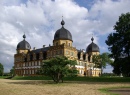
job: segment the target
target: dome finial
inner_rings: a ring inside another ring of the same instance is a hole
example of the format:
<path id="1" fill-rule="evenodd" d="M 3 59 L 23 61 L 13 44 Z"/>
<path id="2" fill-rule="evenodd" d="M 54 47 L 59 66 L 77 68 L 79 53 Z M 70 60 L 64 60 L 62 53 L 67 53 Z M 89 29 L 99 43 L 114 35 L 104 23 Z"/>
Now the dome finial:
<path id="1" fill-rule="evenodd" d="M 93 34 L 92 35 L 91 41 L 93 42 L 94 41 Z"/>
<path id="2" fill-rule="evenodd" d="M 24 31 L 23 39 L 24 38 L 25 41 L 26 36 Z"/>
<path id="3" fill-rule="evenodd" d="M 63 15 L 62 18 L 61 25 L 63 26 L 65 23 L 63 19 Z"/>

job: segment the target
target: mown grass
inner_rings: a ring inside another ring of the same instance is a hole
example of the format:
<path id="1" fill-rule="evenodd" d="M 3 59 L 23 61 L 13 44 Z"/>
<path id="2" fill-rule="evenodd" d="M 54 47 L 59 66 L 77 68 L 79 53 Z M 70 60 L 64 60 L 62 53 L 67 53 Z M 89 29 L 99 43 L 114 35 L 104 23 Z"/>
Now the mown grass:
<path id="1" fill-rule="evenodd" d="M 107 88 L 97 89 L 100 91 L 104 93 L 106 93 L 110 95 L 120 95 L 112 92 L 109 91 L 113 89 L 126 88 L 130 88 L 130 87 L 110 87 L 112 88 Z"/>
<path id="2" fill-rule="evenodd" d="M 66 77 L 65 76 L 64 81 L 76 81 L 91 82 L 130 82 L 130 78 L 126 77 Z M 11 79 L 16 80 L 53 80 L 49 77 L 45 76 L 23 76 L 25 77 L 20 76 L 16 76 Z"/>
<path id="3" fill-rule="evenodd" d="M 0 76 L 0 79 L 3 79 L 9 77 L 7 76 Z"/>
<path id="4" fill-rule="evenodd" d="M 51 78 L 46 76 L 23 76 L 25 77 L 21 76 L 16 76 L 11 79 L 16 80 L 51 80 Z"/>
<path id="5" fill-rule="evenodd" d="M 130 78 L 116 77 L 66 77 L 65 80 L 72 81 L 80 81 L 93 82 L 130 82 Z"/>
<path id="6" fill-rule="evenodd" d="M 102 88 L 104 89 L 99 89 L 100 92 L 105 93 L 109 95 L 118 95 L 120 94 L 116 94 L 109 91 L 110 89 L 114 89 L 112 88 Z"/>
<path id="7" fill-rule="evenodd" d="M 75 84 L 75 80 L 77 83 L 77 81 L 85 83 L 86 82 L 91 82 L 89 83 L 94 82 L 96 83 L 94 84 L 100 84 L 100 82 L 104 84 L 105 82 L 109 82 L 109 83 L 114 85 L 110 87 L 111 86 L 105 86 L 108 88 L 104 88 L 104 87 L 100 89 L 98 88 L 96 89 L 103 93 L 105 93 L 109 95 L 120 95 L 118 94 L 114 94 L 116 93 L 109 91 L 113 89 L 123 88 L 123 87 L 119 86 L 115 87 L 115 84 L 113 83 L 123 83 L 127 84 L 125 83 L 130 82 L 130 78 L 126 77 L 66 77 L 65 76 L 64 81 L 67 81 L 64 83 L 69 83 L 67 82 L 71 83 L 71 82 Z M 49 77 L 45 76 L 23 76 L 25 77 L 21 76 L 16 76 L 11 79 L 13 80 L 53 80 Z M 53 81 L 48 81 L 50 82 L 46 81 L 44 81 L 44 83 L 47 82 L 47 85 L 49 82 L 49 84 L 51 83 L 50 87 L 51 85 L 52 87 L 55 86 L 51 84 L 53 84 Z M 63 83 L 63 84 L 54 85 L 57 86 L 55 87 L 63 85 L 63 87 L 66 87 L 66 84 Z M 124 85 L 124 89 L 125 88 L 128 88 L 126 87 Z M 38 83 L 40 82 L 35 82 Z"/>

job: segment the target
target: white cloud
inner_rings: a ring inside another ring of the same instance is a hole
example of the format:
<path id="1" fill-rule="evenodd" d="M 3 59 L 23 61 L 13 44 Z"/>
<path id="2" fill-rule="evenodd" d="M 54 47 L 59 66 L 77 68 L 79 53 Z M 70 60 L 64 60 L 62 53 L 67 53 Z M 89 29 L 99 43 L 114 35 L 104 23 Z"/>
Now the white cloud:
<path id="1" fill-rule="evenodd" d="M 61 28 L 60 21 L 61 23 L 62 15 L 64 16 L 63 18 L 65 22 L 65 28 L 69 30 L 72 34 L 73 38 L 73 44 L 79 49 L 86 49 L 87 45 L 91 43 L 91 38 L 93 33 L 95 38 L 94 42 L 98 44 L 99 44 L 100 36 L 100 35 L 104 35 L 113 31 L 112 29 L 114 24 L 118 20 L 118 16 L 122 13 L 124 13 L 130 11 L 130 5 L 129 7 L 130 1 L 126 0 L 124 3 L 123 0 L 116 1 L 108 0 L 98 0 L 93 4 L 92 4 L 90 9 L 88 10 L 87 8 L 80 6 L 73 0 L 10 0 L 1 0 L 0 3 L 0 12 L 0 42 L 1 46 L 0 62 L 4 64 L 5 64 L 5 71 L 9 71 L 9 67 L 13 66 L 13 55 L 16 51 L 15 52 L 18 43 L 23 40 L 22 36 L 25 31 L 26 36 L 26 40 L 30 43 L 31 47 L 41 48 L 43 44 L 47 45 L 52 44 L 53 39 L 55 31 Z M 5 60 L 2 59 L 7 58 L 8 60 L 9 61 Z M 105 46 L 99 45 L 101 46 L 105 48 Z"/>
<path id="2" fill-rule="evenodd" d="M 129 12 L 130 10 L 130 5 L 129 7 L 130 1 L 130 0 L 125 0 L 125 3 L 124 0 L 115 0 L 117 1 L 109 0 L 97 0 L 97 1 L 92 7 L 89 12 L 89 19 L 90 17 L 93 21 L 93 19 L 97 21 L 98 22 L 93 25 L 97 26 L 94 28 L 98 30 L 96 31 L 103 34 L 109 33 L 113 31 L 113 27 L 118 19 L 119 16 L 123 13 Z"/>
<path id="3" fill-rule="evenodd" d="M 18 37 L 20 37 L 19 32 L 18 34 L 19 30 L 17 28 L 12 25 L 8 23 L 4 23 L 4 22 L 0 24 L 0 29 L 1 33 L 0 38 L 0 42 L 6 44 L 6 45 L 10 45 L 14 47 L 16 47 L 16 43 L 18 43 L 19 39 L 18 41 Z"/>

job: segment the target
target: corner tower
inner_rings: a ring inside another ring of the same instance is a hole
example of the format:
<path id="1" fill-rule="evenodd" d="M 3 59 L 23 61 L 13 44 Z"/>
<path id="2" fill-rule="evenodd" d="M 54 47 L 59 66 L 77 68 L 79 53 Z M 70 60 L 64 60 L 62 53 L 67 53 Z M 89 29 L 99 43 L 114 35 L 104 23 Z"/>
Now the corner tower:
<path id="1" fill-rule="evenodd" d="M 92 56 L 95 55 L 99 55 L 100 53 L 100 51 L 98 45 L 93 42 L 94 40 L 93 36 L 91 39 L 92 43 L 88 45 L 87 49 L 86 47 L 86 52 L 88 55 L 88 61 L 91 62 L 92 62 Z"/>
<path id="2" fill-rule="evenodd" d="M 99 54 L 100 51 L 98 45 L 93 42 L 94 40 L 93 36 L 91 39 L 92 43 L 88 45 L 87 49 L 86 47 L 86 52 L 89 54 L 95 53 L 93 54 Z"/>
<path id="3" fill-rule="evenodd" d="M 18 43 L 16 51 L 17 51 L 17 54 L 22 53 L 26 54 L 29 50 L 30 52 L 31 47 L 29 43 L 25 40 L 26 36 L 24 33 L 23 37 L 23 41 L 22 41 Z"/>
<path id="4" fill-rule="evenodd" d="M 55 32 L 54 36 L 53 45 L 49 47 L 49 50 L 47 52 L 47 58 L 52 58 L 56 56 L 65 56 L 69 58 L 71 60 L 76 60 L 77 58 L 77 49 L 75 47 L 74 48 L 72 44 L 73 42 L 71 33 L 66 29 L 64 27 L 65 23 L 63 19 L 62 19 L 61 23 L 62 27 Z"/>
<path id="5" fill-rule="evenodd" d="M 62 19 L 61 23 L 62 27 L 58 30 L 56 32 L 54 36 L 53 45 L 56 46 L 64 44 L 68 46 L 72 46 L 72 42 L 73 42 L 71 33 L 66 29 L 64 27 L 65 23 L 63 19 Z"/>

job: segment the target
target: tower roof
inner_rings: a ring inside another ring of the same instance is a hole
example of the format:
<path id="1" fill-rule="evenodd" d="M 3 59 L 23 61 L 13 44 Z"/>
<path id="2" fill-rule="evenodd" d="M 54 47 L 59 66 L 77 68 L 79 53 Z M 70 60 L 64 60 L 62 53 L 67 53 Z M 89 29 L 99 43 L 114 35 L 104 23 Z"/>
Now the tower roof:
<path id="1" fill-rule="evenodd" d="M 70 32 L 66 29 L 64 27 L 65 23 L 63 19 L 62 19 L 61 23 L 62 27 L 61 28 L 57 30 L 54 36 L 54 40 L 71 40 L 72 42 L 72 36 Z"/>
<path id="2" fill-rule="evenodd" d="M 91 39 L 92 43 L 88 45 L 88 46 L 86 49 L 87 54 L 89 52 L 99 52 L 100 51 L 98 45 L 93 42 L 94 40 L 93 36 Z"/>
<path id="3" fill-rule="evenodd" d="M 17 46 L 17 51 L 18 49 L 25 50 L 30 50 L 31 48 L 30 44 L 25 40 L 26 36 L 24 33 L 23 38 L 24 38 L 23 41 L 19 42 Z"/>

